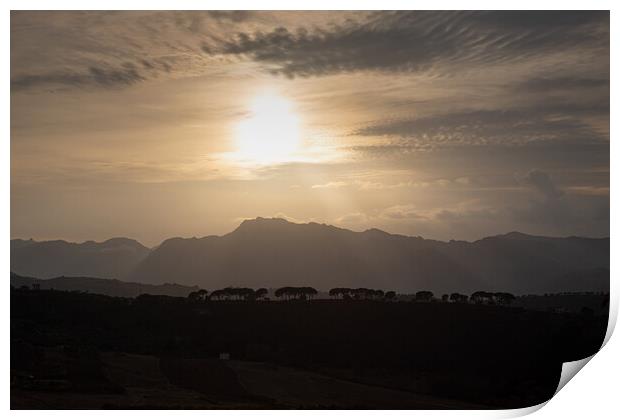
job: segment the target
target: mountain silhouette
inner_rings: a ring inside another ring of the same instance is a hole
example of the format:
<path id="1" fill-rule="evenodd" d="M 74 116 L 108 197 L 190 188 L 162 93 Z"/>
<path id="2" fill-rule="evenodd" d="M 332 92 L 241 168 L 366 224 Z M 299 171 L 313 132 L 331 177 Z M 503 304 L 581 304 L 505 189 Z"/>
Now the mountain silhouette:
<path id="1" fill-rule="evenodd" d="M 470 293 L 476 290 L 505 291 L 516 293 L 539 293 L 573 291 L 605 291 L 609 289 L 609 239 L 571 238 L 554 238 L 528 235 L 516 232 L 485 238 L 475 242 L 457 241 L 445 242 L 392 234 L 376 229 L 357 232 L 317 223 L 297 224 L 281 219 L 259 218 L 245 221 L 234 231 L 226 235 L 187 239 L 175 238 L 166 240 L 137 265 L 130 278 L 136 282 L 196 284 L 209 290 L 233 285 L 251 287 L 280 287 L 290 285 L 305 285 L 325 290 L 335 287 L 369 287 L 411 292 L 424 289 L 442 293 L 453 292 Z"/>
<path id="2" fill-rule="evenodd" d="M 377 229 L 356 232 L 329 225 L 315 223 L 299 224 L 280 219 L 258 218 L 242 222 L 238 228 L 226 235 L 197 238 L 171 238 L 151 250 L 132 239 L 116 238 L 103 242 L 70 243 L 62 240 L 41 242 L 16 239 L 11 241 L 11 271 L 20 275 L 41 278 L 64 277 L 86 277 L 111 278 L 145 284 L 173 283 L 198 286 L 211 290 L 228 286 L 269 287 L 304 285 L 326 290 L 336 287 L 361 287 L 391 289 L 405 293 L 432 289 L 436 294 L 453 292 L 470 293 L 477 290 L 504 291 L 521 294 L 578 291 L 607 291 L 609 287 L 609 238 L 596 239 L 575 237 L 559 238 L 536 236 L 515 232 L 489 237 L 476 241 L 439 241 L 387 233 Z"/>
<path id="3" fill-rule="evenodd" d="M 47 278 L 63 276 L 80 276 L 122 279 L 130 274 L 135 268 L 137 264 L 147 256 L 149 249 L 135 240 L 124 238 L 115 238 L 102 242 L 89 241 L 82 243 L 73 243 L 60 240 L 38 242 L 33 240 L 25 240 L 17 239 L 11 240 L 11 270 L 21 275 L 42 278 Z"/>
<path id="4" fill-rule="evenodd" d="M 11 273 L 10 281 L 11 285 L 16 288 L 24 287 L 33 288 L 35 284 L 41 290 L 77 291 L 119 297 L 127 297 L 132 298 L 143 294 L 187 297 L 189 293 L 199 290 L 196 286 L 186 286 L 175 284 L 154 285 L 129 282 L 125 282 L 114 279 L 83 277 L 60 277 L 48 279 L 39 279 L 31 277 L 26 277 Z"/>

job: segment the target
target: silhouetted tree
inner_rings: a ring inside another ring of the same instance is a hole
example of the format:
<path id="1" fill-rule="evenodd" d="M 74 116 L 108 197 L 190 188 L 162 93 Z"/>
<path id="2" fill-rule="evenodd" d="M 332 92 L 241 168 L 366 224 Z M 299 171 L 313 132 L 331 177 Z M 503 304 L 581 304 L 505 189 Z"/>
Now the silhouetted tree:
<path id="1" fill-rule="evenodd" d="M 230 300 L 234 298 L 232 297 L 236 297 L 236 293 L 234 288 L 230 287 L 226 287 L 226 288 L 213 291 L 211 294 L 211 299 L 224 300 Z"/>
<path id="2" fill-rule="evenodd" d="M 210 295 L 210 299 L 213 300 L 222 300 L 225 296 L 225 291 L 222 289 L 221 289 L 213 291 Z"/>
<path id="3" fill-rule="evenodd" d="M 318 294 L 318 292 L 315 288 L 309 287 L 303 287 L 301 291 L 302 295 L 303 295 L 309 298 L 312 298 Z"/>
<path id="4" fill-rule="evenodd" d="M 333 289 L 329 290 L 329 295 L 333 297 L 340 298 L 344 298 L 344 296 L 347 292 L 348 289 L 342 288 L 331 288 Z"/>
<path id="5" fill-rule="evenodd" d="M 516 299 L 515 296 L 509 293 L 498 292 L 493 294 L 493 297 L 497 303 L 505 305 L 509 305 L 510 304 Z"/>
<path id="6" fill-rule="evenodd" d="M 203 302 L 207 300 L 209 296 L 209 294 L 207 290 L 203 289 L 199 289 L 198 291 L 194 291 L 189 293 L 188 298 L 190 301 Z"/>
<path id="7" fill-rule="evenodd" d="M 493 299 L 493 294 L 485 291 L 476 291 L 470 296 L 470 300 L 475 303 L 490 303 Z"/>
<path id="8" fill-rule="evenodd" d="M 234 288 L 232 287 L 227 287 L 223 289 L 224 296 L 228 299 L 231 299 L 238 298 L 238 297 Z"/>
<path id="9" fill-rule="evenodd" d="M 466 295 L 465 295 L 458 293 L 453 293 L 450 295 L 450 299 L 452 302 L 459 303 L 465 303 L 468 301 L 469 297 Z"/>
<path id="10" fill-rule="evenodd" d="M 253 289 L 249 288 L 237 288 L 236 291 L 238 298 L 242 300 L 254 300 L 255 298 L 255 292 Z"/>
<path id="11" fill-rule="evenodd" d="M 395 299 L 396 295 L 397 294 L 393 291 L 389 291 L 385 293 L 384 298 L 386 300 L 391 300 Z"/>
<path id="12" fill-rule="evenodd" d="M 250 288 L 244 287 L 226 287 L 226 288 L 213 291 L 209 297 L 213 300 L 254 300 L 263 297 L 268 293 L 267 289 L 261 288 L 256 291 Z"/>
<path id="13" fill-rule="evenodd" d="M 416 297 L 416 301 L 431 301 L 434 295 L 433 292 L 429 291 L 418 291 L 415 296 Z"/>
<path id="14" fill-rule="evenodd" d="M 314 296 L 318 293 L 317 290 L 311 287 L 283 287 L 278 289 L 274 293 L 276 297 L 283 297 L 287 299 L 291 299 L 306 300 Z"/>
<path id="15" fill-rule="evenodd" d="M 384 291 L 379 289 L 359 288 L 352 289 L 350 288 L 334 288 L 329 291 L 330 296 L 337 297 L 344 299 L 369 300 L 367 299 L 382 299 L 385 295 Z"/>
<path id="16" fill-rule="evenodd" d="M 382 298 L 384 296 L 384 292 L 379 289 L 359 288 L 354 289 L 343 289 L 350 291 L 349 293 L 351 297 L 357 300 L 361 300 L 378 299 Z"/>
<path id="17" fill-rule="evenodd" d="M 293 288 L 289 287 L 283 287 L 278 289 L 277 289 L 274 294 L 276 297 L 281 298 L 290 299 L 293 295 Z"/>
<path id="18" fill-rule="evenodd" d="M 366 294 L 366 290 L 368 290 L 369 289 L 361 288 L 354 288 L 356 289 L 352 289 L 351 293 L 352 297 L 356 300 L 359 300 L 364 298 Z"/>
<path id="19" fill-rule="evenodd" d="M 256 290 L 254 294 L 255 295 L 255 299 L 263 299 L 267 296 L 268 292 L 269 291 L 265 288 L 260 288 Z"/>
<path id="20" fill-rule="evenodd" d="M 443 294 L 442 297 L 442 301 L 444 302 L 448 302 L 449 298 L 449 295 L 447 294 Z"/>

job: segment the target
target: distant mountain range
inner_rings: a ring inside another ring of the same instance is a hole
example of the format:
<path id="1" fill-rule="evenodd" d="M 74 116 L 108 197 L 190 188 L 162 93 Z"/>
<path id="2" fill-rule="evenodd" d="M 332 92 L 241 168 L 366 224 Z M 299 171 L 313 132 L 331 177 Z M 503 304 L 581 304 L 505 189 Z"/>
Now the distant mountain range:
<path id="1" fill-rule="evenodd" d="M 39 279 L 31 277 L 26 277 L 11 273 L 11 285 L 16 288 L 24 287 L 33 288 L 35 284 L 42 290 L 50 289 L 66 291 L 78 291 L 120 297 L 135 297 L 142 294 L 161 295 L 187 297 L 190 292 L 198 290 L 198 287 L 185 286 L 176 284 L 170 284 L 156 285 L 127 282 L 111 279 L 94 278 L 84 277 L 60 277 L 49 279 Z"/>
<path id="2" fill-rule="evenodd" d="M 60 240 L 37 242 L 38 241 L 16 239 L 11 241 L 11 270 L 21 275 L 42 278 L 47 278 L 63 276 L 80 276 L 123 279 L 127 277 L 149 253 L 150 249 L 134 240 L 125 238 L 115 238 L 100 243 L 92 241 L 81 243 L 73 243 Z"/>
<path id="3" fill-rule="evenodd" d="M 307 285 L 324 291 L 334 287 L 362 287 L 390 289 L 405 293 L 425 289 L 440 293 L 456 292 L 471 293 L 476 290 L 505 291 L 519 294 L 576 291 L 609 291 L 609 238 L 595 239 L 574 237 L 554 238 L 528 235 L 516 232 L 485 238 L 475 242 L 455 241 L 445 242 L 391 234 L 375 229 L 357 232 L 317 223 L 297 224 L 281 219 L 259 218 L 245 221 L 234 231 L 226 235 L 187 239 L 179 238 L 168 239 L 152 251 L 130 239 L 116 239 L 100 243 L 71 244 L 63 241 L 40 242 L 16 240 L 11 241 L 11 271 L 36 277 L 69 276 L 110 277 L 142 283 L 160 284 L 171 283 L 198 285 L 209 290 L 228 286 L 263 287 L 273 288 L 282 286 Z"/>

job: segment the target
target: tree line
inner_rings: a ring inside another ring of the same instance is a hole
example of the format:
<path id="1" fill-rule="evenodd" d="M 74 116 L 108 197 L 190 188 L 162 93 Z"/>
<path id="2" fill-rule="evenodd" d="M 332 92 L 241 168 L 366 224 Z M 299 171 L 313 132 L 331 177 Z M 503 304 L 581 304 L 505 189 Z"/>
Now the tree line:
<path id="1" fill-rule="evenodd" d="M 227 287 L 227 288 L 216 290 L 210 293 L 207 290 L 203 289 L 191 292 L 188 296 L 189 300 L 197 301 L 216 300 L 242 300 L 247 301 L 264 299 L 269 291 L 265 288 L 253 289 L 249 288 Z"/>
<path id="2" fill-rule="evenodd" d="M 471 302 L 473 303 L 508 304 L 512 303 L 516 298 L 513 294 L 504 292 L 496 292 L 476 291 L 470 296 L 458 293 L 447 294 L 443 294 L 440 300 L 444 302 L 463 303 Z M 415 294 L 415 301 L 434 301 L 434 294 L 430 291 L 420 291 Z"/>
<path id="3" fill-rule="evenodd" d="M 227 287 L 227 288 L 215 290 L 209 294 L 208 290 L 202 289 L 192 292 L 188 295 L 188 299 L 194 301 L 221 300 L 241 300 L 245 301 L 268 300 L 267 296 L 269 292 L 266 288 L 260 288 L 255 290 L 251 288 L 241 287 Z M 317 290 L 311 287 L 283 287 L 275 290 L 274 295 L 279 298 L 287 300 L 295 299 L 296 300 L 306 300 L 310 299 L 318 294 Z"/>
<path id="4" fill-rule="evenodd" d="M 385 292 L 379 289 L 357 288 L 334 288 L 329 291 L 330 296 L 346 300 L 381 300 L 379 299 L 391 300 L 396 297 L 396 293 L 392 291 Z"/>
<path id="5" fill-rule="evenodd" d="M 251 301 L 262 300 L 269 300 L 267 288 L 254 289 L 245 287 L 228 287 L 216 290 L 210 293 L 204 289 L 193 291 L 188 295 L 188 299 L 193 301 L 222 300 Z M 511 304 L 516 298 L 513 294 L 504 292 L 495 292 L 477 291 L 470 296 L 458 293 L 444 294 L 440 297 L 442 302 L 464 303 Z M 329 290 L 329 296 L 342 300 L 371 300 L 392 301 L 396 299 L 397 295 L 395 291 L 384 291 L 380 289 L 358 288 L 343 288 L 339 287 Z M 313 287 L 295 287 L 287 286 L 275 290 L 274 297 L 285 300 L 309 300 L 315 297 L 319 292 Z M 423 290 L 415 293 L 414 300 L 421 302 L 431 302 L 437 300 L 432 291 Z"/>

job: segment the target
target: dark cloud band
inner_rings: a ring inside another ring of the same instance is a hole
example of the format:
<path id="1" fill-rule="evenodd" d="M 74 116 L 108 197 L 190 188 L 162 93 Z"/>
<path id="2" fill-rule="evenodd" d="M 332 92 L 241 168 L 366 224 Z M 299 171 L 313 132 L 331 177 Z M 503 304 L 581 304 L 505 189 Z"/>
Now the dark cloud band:
<path id="1" fill-rule="evenodd" d="M 128 86 L 145 80 L 145 76 L 138 71 L 133 65 L 127 65 L 122 68 L 104 68 L 91 66 L 86 73 L 53 73 L 34 75 L 29 75 L 19 76 L 11 79 L 11 87 L 15 90 L 21 90 L 28 89 L 33 87 L 67 85 L 77 87 L 92 86 L 109 87 Z"/>
<path id="2" fill-rule="evenodd" d="M 234 40 L 204 46 L 203 50 L 210 54 L 245 56 L 266 65 L 272 73 L 293 77 L 313 76 L 354 71 L 373 70 L 391 71 L 448 70 L 445 65 L 472 64 L 481 65 L 519 60 L 563 49 L 589 48 L 605 53 L 609 46 L 608 38 L 600 35 L 609 31 L 609 14 L 605 12 L 560 12 L 548 11 L 516 12 L 378 12 L 363 22 L 351 22 L 328 29 L 300 29 L 293 31 L 281 26 L 269 32 L 239 33 Z"/>

